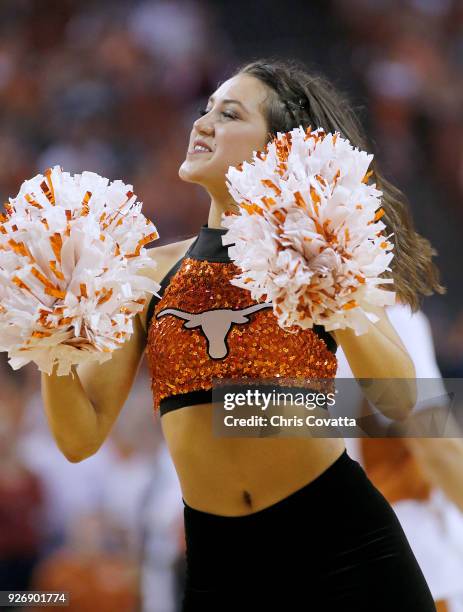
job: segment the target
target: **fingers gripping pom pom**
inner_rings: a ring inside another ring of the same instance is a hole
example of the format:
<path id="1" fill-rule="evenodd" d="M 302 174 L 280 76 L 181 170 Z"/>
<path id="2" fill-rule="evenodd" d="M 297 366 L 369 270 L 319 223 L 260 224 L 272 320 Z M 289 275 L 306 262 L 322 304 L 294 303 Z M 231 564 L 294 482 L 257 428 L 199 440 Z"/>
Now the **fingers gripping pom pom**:
<path id="1" fill-rule="evenodd" d="M 111 358 L 111 353 L 125 342 L 133 332 L 132 318 L 145 306 L 147 292 L 156 294 L 161 285 L 137 272 L 142 268 L 155 268 L 156 264 L 147 253 L 144 245 L 160 237 L 154 224 L 141 213 L 141 206 L 130 186 L 118 180 L 112 182 L 92 172 L 71 175 L 57 166 L 23 183 L 17 196 L 4 205 L 6 213 L 0 215 L 0 350 L 8 351 L 10 367 L 17 369 L 33 360 L 41 371 L 51 374 L 54 363 L 58 362 L 57 375 L 69 374 L 72 365 L 95 360 L 101 363 Z"/>
<path id="2" fill-rule="evenodd" d="M 359 335 L 367 331 L 369 322 L 378 320 L 368 307 L 390 305 L 395 302 L 395 293 L 378 287 L 394 280 L 379 276 L 390 269 L 393 245 L 383 233 L 386 226 L 382 221 L 381 192 L 367 182 L 372 172 L 366 172 L 374 155 L 356 149 L 337 132 L 333 135 L 320 128 L 313 131 L 300 126 L 284 134 L 280 133 L 261 151 L 253 153 L 253 163 L 243 162 L 236 167 L 230 167 L 226 175 L 229 192 L 239 206 L 240 214 L 223 214 L 221 224 L 229 230 L 222 238 L 223 245 L 234 244 L 227 251 L 242 272 L 229 282 L 250 291 L 253 299 L 271 301 L 280 326 L 286 328 L 296 325 L 306 329 L 321 324 L 328 331 L 350 327 Z"/>

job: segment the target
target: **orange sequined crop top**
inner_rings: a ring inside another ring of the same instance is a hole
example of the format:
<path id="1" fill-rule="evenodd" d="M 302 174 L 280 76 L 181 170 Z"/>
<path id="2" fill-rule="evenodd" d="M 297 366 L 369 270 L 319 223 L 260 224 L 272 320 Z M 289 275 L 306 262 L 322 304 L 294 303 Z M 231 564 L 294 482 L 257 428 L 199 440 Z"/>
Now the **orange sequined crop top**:
<path id="1" fill-rule="evenodd" d="M 147 345 L 145 350 L 151 377 L 154 407 L 160 414 L 190 405 L 212 402 L 212 378 L 268 379 L 276 376 L 293 377 L 335 378 L 337 366 L 335 338 L 320 326 L 309 329 L 293 328 L 297 333 L 287 332 L 279 326 L 271 304 L 253 300 L 248 290 L 234 286 L 229 281 L 241 271 L 228 256 L 229 245 L 223 246 L 221 238 L 228 229 L 209 228 L 205 223 L 183 257 L 177 261 L 161 281 L 160 298 L 152 296 L 147 315 Z"/>

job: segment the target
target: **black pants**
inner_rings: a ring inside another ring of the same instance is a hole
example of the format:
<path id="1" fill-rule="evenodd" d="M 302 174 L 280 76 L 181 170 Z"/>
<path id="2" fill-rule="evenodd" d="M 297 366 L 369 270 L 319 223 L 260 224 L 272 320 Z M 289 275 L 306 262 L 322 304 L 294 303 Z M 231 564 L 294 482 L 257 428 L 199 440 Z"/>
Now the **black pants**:
<path id="1" fill-rule="evenodd" d="M 429 589 L 398 520 L 390 505 L 367 477 L 362 467 L 344 452 L 329 468 L 312 482 L 273 505 L 250 515 L 229 517 L 198 511 L 184 503 L 186 547 L 186 583 L 182 607 L 183 612 L 265 611 L 270 610 L 313 612 L 435 612 L 435 606 Z"/>

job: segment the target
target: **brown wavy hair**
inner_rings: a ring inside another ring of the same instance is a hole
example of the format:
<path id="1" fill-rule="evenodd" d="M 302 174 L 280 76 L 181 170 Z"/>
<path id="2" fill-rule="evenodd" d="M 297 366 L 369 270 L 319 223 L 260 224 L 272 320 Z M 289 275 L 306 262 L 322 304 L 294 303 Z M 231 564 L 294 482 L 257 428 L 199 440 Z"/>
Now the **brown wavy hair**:
<path id="1" fill-rule="evenodd" d="M 267 122 L 269 142 L 280 132 L 287 132 L 300 125 L 305 129 L 310 126 L 314 129 L 322 126 L 326 133 L 337 131 L 354 146 L 369 152 L 371 148 L 361 124 L 346 94 L 338 89 L 323 75 L 314 71 L 308 72 L 302 63 L 294 59 L 277 59 L 269 58 L 256 60 L 239 67 L 232 76 L 247 74 L 255 77 L 267 86 L 269 91 L 261 110 Z M 445 293 L 446 289 L 439 283 L 439 271 L 431 258 L 438 253 L 426 238 L 415 231 L 409 204 L 405 195 L 382 175 L 374 157 L 369 167 L 377 188 L 383 192 L 382 207 L 385 213 L 382 218 L 389 233 L 393 232 L 394 256 L 391 262 L 391 272 L 385 272 L 382 277 L 393 277 L 395 290 L 400 301 L 409 304 L 413 312 L 419 310 L 421 297 L 435 293 Z M 390 284 L 384 284 L 383 289 L 391 289 Z"/>

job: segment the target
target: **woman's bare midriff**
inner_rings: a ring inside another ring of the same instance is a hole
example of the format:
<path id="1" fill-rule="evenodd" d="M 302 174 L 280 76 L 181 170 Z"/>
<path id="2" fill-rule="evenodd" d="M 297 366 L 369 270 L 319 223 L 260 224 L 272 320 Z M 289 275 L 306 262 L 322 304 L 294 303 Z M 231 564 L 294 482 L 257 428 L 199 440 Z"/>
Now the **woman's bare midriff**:
<path id="1" fill-rule="evenodd" d="M 177 472 L 185 502 L 195 509 L 224 516 L 239 516 L 253 513 L 272 505 L 309 483 L 326 470 L 344 452 L 345 446 L 343 438 L 299 437 L 220 437 L 213 429 L 213 405 L 209 403 L 185 407 L 165 413 L 161 418 L 163 433 Z"/>

